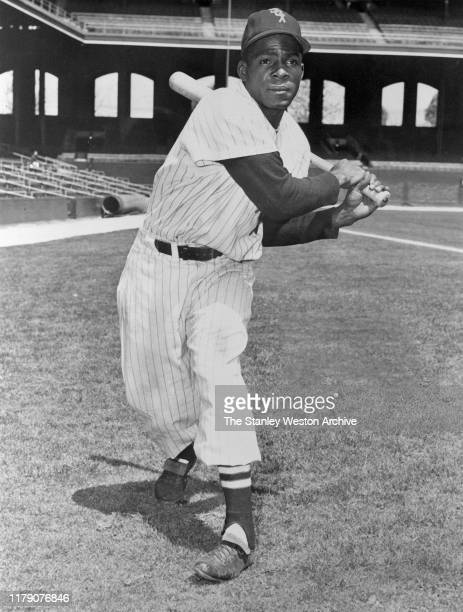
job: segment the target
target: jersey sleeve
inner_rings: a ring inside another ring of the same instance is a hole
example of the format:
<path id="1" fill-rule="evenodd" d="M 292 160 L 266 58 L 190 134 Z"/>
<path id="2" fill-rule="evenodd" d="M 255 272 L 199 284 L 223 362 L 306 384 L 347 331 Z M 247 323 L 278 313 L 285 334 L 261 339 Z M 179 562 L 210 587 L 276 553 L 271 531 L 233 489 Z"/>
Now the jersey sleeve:
<path id="1" fill-rule="evenodd" d="M 336 177 L 329 173 L 325 172 L 313 177 L 296 178 L 289 173 L 277 151 L 272 153 L 225 160 L 221 162 L 235 182 L 240 186 L 248 197 L 261 212 L 270 219 L 277 221 L 284 221 L 310 212 L 323 206 L 336 204 L 340 187 Z"/>
<path id="2" fill-rule="evenodd" d="M 195 164 L 202 166 L 232 158 L 261 154 L 276 151 L 276 145 L 273 130 L 256 103 L 238 92 L 222 89 L 214 92 L 202 99 L 192 113 L 182 133 L 182 142 Z"/>

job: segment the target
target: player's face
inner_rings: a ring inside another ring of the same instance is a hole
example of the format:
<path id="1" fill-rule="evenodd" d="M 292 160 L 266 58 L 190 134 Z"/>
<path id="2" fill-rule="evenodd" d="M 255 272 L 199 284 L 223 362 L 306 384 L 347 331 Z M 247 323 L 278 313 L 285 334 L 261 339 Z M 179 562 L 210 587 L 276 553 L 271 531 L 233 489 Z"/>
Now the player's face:
<path id="1" fill-rule="evenodd" d="M 302 55 L 297 41 L 290 36 L 278 34 L 266 37 L 253 44 L 248 50 L 247 61 L 241 61 L 238 67 L 238 72 L 251 96 L 255 99 L 265 113 L 265 110 L 283 112 L 289 105 L 297 93 L 303 73 Z"/>

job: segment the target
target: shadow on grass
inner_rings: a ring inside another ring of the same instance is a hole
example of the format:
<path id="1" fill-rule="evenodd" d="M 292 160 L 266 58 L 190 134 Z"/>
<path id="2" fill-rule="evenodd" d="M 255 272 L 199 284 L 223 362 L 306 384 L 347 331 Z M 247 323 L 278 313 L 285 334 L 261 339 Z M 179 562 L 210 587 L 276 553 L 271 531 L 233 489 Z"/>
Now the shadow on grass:
<path id="1" fill-rule="evenodd" d="M 104 456 L 105 455 L 96 455 L 92 454 L 89 458 L 94 461 L 98 461 L 113 466 L 118 467 L 122 466 L 136 468 L 144 471 L 148 471 L 153 473 L 157 473 L 157 471 L 153 469 L 130 461 L 122 460 Z"/>
<path id="2" fill-rule="evenodd" d="M 155 498 L 154 489 L 154 480 L 134 481 L 110 485 L 101 485 L 78 490 L 72 495 L 72 500 L 79 505 L 106 514 L 118 513 L 124 515 L 141 515 L 146 522 L 154 529 L 165 536 L 174 544 L 196 550 L 210 550 L 216 546 L 218 534 L 203 522 L 198 515 L 207 513 L 224 503 L 220 488 L 216 484 L 190 478 L 187 491 L 188 495 L 186 504 L 176 504 L 160 502 Z M 190 503 L 188 499 L 197 494 L 215 494 Z"/>

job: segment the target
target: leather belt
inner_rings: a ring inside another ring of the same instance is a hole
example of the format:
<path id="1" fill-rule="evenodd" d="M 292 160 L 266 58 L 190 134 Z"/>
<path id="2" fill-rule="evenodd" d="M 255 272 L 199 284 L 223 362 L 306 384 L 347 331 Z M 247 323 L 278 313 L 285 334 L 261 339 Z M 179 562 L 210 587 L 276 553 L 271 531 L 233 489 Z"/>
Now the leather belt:
<path id="1" fill-rule="evenodd" d="M 212 248 L 206 247 L 193 247 L 185 245 L 177 245 L 178 253 L 179 258 L 186 260 L 208 261 L 223 255 L 222 253 Z M 172 246 L 170 243 L 155 239 L 154 244 L 158 251 L 164 254 L 172 256 Z"/>

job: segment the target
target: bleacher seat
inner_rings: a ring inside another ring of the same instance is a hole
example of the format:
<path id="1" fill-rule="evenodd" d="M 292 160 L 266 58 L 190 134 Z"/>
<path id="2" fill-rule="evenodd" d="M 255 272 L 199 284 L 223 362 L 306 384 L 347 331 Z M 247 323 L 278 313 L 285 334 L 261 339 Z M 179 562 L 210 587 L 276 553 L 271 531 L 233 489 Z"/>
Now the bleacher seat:
<path id="1" fill-rule="evenodd" d="M 105 14 L 117 14 L 128 15 L 133 14 L 175 16 L 191 17 L 199 15 L 199 9 L 197 4 L 191 0 L 177 0 L 170 2 L 166 0 L 68 0 L 68 9 L 72 12 L 97 12 Z"/>
<path id="2" fill-rule="evenodd" d="M 133 194 L 150 195 L 151 187 L 130 182 L 126 179 L 108 176 L 101 172 L 80 169 L 76 166 L 56 159 L 44 156 L 37 156 L 31 157 L 16 153 L 17 160 L 5 159 L 0 159 L 0 195 L 9 197 L 14 196 L 30 198 L 44 196 L 69 197 L 82 196 L 104 196 L 110 194 Z"/>
<path id="3" fill-rule="evenodd" d="M 99 34 L 111 36 L 119 35 L 140 36 L 152 35 L 174 37 L 203 37 L 202 22 L 200 17 L 163 16 L 159 15 L 139 15 L 135 14 L 125 15 L 118 13 L 80 13 L 73 13 L 74 17 L 84 24 L 87 32 L 93 34 Z"/>

